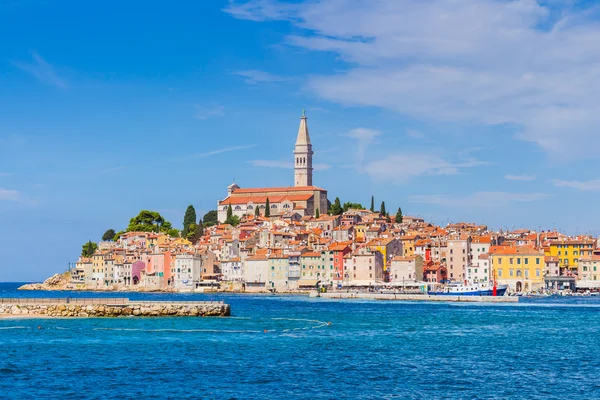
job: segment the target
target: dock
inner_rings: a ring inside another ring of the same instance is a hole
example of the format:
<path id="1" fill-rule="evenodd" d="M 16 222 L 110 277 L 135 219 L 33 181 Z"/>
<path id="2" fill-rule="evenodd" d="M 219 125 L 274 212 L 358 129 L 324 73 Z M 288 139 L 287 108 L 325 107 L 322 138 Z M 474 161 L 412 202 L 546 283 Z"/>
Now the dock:
<path id="1" fill-rule="evenodd" d="M 0 316 L 28 316 L 51 317 L 109 317 L 132 316 L 138 317 L 163 316 L 194 316 L 198 317 L 217 316 L 230 316 L 230 305 L 220 301 L 131 301 L 127 298 L 0 298 Z"/>
<path id="2" fill-rule="evenodd" d="M 331 292 L 319 293 L 313 290 L 309 297 L 318 297 L 326 299 L 354 299 L 377 300 L 419 301 L 446 302 L 501 303 L 518 303 L 519 297 L 499 296 L 456 296 L 446 295 L 440 296 L 423 294 L 379 293 L 347 292 Z"/>

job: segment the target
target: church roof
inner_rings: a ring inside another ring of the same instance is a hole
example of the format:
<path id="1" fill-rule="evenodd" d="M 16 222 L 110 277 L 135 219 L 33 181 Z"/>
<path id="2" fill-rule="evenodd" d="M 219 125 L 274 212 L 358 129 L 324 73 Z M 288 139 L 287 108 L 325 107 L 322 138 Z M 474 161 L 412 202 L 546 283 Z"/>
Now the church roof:
<path id="1" fill-rule="evenodd" d="M 310 138 L 307 125 L 307 117 L 303 114 L 301 118 L 296 144 L 297 145 L 306 145 L 311 144 Z"/>
<path id="2" fill-rule="evenodd" d="M 308 193 L 310 194 L 297 194 L 275 195 L 262 195 L 234 196 L 229 196 L 225 199 L 219 202 L 219 205 L 226 205 L 230 204 L 234 205 L 239 204 L 246 204 L 251 202 L 257 204 L 265 204 L 268 196 L 270 204 L 280 203 L 287 200 L 292 202 L 297 201 L 306 201 L 312 198 L 314 194 Z"/>
<path id="3" fill-rule="evenodd" d="M 269 193 L 267 192 L 288 192 L 311 191 L 324 191 L 326 190 L 315 186 L 295 186 L 293 187 L 285 187 L 263 188 L 244 188 L 236 189 L 234 192 L 235 195 L 242 194 Z"/>

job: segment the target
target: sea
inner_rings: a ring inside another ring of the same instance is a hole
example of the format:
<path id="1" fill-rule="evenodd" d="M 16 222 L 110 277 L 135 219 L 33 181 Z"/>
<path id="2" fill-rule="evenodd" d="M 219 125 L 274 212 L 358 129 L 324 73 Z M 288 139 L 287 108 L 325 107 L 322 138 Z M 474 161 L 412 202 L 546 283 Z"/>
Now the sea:
<path id="1" fill-rule="evenodd" d="M 281 295 L 47 292 L 18 292 L 18 283 L 1 283 L 0 297 L 128 297 L 133 300 L 222 300 L 232 305 L 232 317 L 148 317 L 36 319 L 0 319 L 0 399 L 7 399 L 418 399 L 600 399 L 600 299 L 583 297 L 526 299 L 519 303 L 487 304 L 351 300 L 337 300 Z"/>

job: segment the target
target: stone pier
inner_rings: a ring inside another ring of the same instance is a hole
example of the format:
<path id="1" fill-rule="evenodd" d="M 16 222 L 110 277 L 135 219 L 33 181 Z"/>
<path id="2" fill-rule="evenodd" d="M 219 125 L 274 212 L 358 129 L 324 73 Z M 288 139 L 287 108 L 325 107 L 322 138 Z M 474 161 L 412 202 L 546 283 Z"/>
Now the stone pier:
<path id="1" fill-rule="evenodd" d="M 94 299 L 88 298 L 58 298 L 54 299 L 16 298 L 0 299 L 0 316 L 29 316 L 52 317 L 108 317 L 131 316 L 141 317 L 164 316 L 192 316 L 196 317 L 219 316 L 230 316 L 230 305 L 222 302 L 200 301 L 131 301 L 126 298 L 98 298 Z"/>

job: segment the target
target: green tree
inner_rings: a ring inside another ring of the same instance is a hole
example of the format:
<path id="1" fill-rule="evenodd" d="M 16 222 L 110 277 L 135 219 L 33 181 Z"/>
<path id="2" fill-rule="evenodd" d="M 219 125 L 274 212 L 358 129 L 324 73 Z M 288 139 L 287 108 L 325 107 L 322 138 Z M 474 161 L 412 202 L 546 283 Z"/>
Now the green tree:
<path id="1" fill-rule="evenodd" d="M 351 209 L 355 209 L 362 210 L 365 208 L 359 203 L 355 203 L 347 202 L 343 204 L 343 212 L 345 212 Z"/>
<path id="2" fill-rule="evenodd" d="M 203 222 L 202 220 L 198 220 L 196 235 L 196 236 L 198 239 L 203 236 L 204 227 L 203 226 Z"/>
<path id="3" fill-rule="evenodd" d="M 223 222 L 226 224 L 227 224 L 231 225 L 235 227 L 236 226 L 240 223 L 240 220 L 238 216 L 232 215 L 232 216 L 228 218 Z"/>
<path id="4" fill-rule="evenodd" d="M 400 224 L 401 223 L 403 222 L 403 214 L 401 208 L 399 207 L 396 214 L 395 221 L 395 222 Z"/>
<path id="5" fill-rule="evenodd" d="M 174 228 L 170 228 L 166 233 L 171 237 L 178 238 L 176 237 L 180 237 L 180 231 L 178 229 Z"/>
<path id="6" fill-rule="evenodd" d="M 259 206 L 256 206 L 255 209 L 254 216 L 258 218 L 260 215 L 260 210 Z"/>
<path id="7" fill-rule="evenodd" d="M 82 246 L 82 250 L 81 255 L 84 257 L 88 258 L 92 256 L 94 254 L 98 247 L 96 243 L 95 243 L 90 240 Z"/>
<path id="8" fill-rule="evenodd" d="M 196 224 L 196 218 L 197 218 L 196 214 L 195 209 L 193 205 L 189 205 L 186 210 L 183 221 L 183 224 L 182 237 L 187 238 L 189 232 L 189 228 L 191 224 Z"/>
<path id="9" fill-rule="evenodd" d="M 131 219 L 128 227 L 127 228 L 127 232 L 133 232 L 131 231 L 139 232 L 162 232 L 166 233 L 172 228 L 172 224 L 164 219 L 161 215 L 157 212 L 146 210 L 142 210 L 137 216 Z"/>
<path id="10" fill-rule="evenodd" d="M 266 200 L 265 212 L 264 216 L 266 217 L 270 217 L 270 202 L 268 196 Z"/>
<path id="11" fill-rule="evenodd" d="M 102 241 L 112 241 L 114 238 L 116 233 L 115 233 L 114 229 L 108 229 L 102 236 Z"/>
<path id="12" fill-rule="evenodd" d="M 122 230 L 118 232 L 114 235 L 113 240 L 114 241 L 118 241 L 121 235 L 125 233 L 126 232 Z"/>
<path id="13" fill-rule="evenodd" d="M 379 214 L 384 217 L 386 216 L 385 202 L 383 201 L 382 201 Z"/>
<path id="14" fill-rule="evenodd" d="M 232 218 L 233 214 L 233 212 L 231 204 L 230 203 L 227 209 L 226 219 L 228 220 Z"/>
<path id="15" fill-rule="evenodd" d="M 343 212 L 344 211 L 341 205 L 340 200 L 338 197 L 336 197 L 333 204 L 330 208 L 330 213 L 333 215 L 341 215 Z"/>
<path id="16" fill-rule="evenodd" d="M 208 212 L 207 212 L 202 219 L 203 221 L 203 227 L 208 227 L 219 224 L 218 223 L 218 214 L 217 210 L 212 210 Z"/>
<path id="17" fill-rule="evenodd" d="M 374 197 L 372 194 L 371 203 L 370 210 L 371 212 L 375 212 L 374 205 Z"/>
<path id="18" fill-rule="evenodd" d="M 315 216 L 317 219 L 321 217 L 320 216 L 319 208 L 316 208 Z"/>

